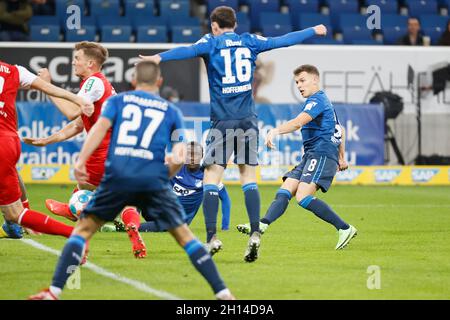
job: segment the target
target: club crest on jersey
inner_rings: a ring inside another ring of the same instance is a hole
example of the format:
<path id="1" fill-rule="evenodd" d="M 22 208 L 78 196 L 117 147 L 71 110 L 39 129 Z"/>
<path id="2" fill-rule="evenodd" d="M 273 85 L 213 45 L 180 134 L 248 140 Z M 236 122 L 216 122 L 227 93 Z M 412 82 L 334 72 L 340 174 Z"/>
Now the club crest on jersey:
<path id="1" fill-rule="evenodd" d="M 202 186 L 202 180 L 197 179 L 195 183 L 195 185 L 198 189 L 199 188 Z"/>
<path id="2" fill-rule="evenodd" d="M 92 88 L 93 85 L 95 81 L 95 79 L 89 79 L 86 85 L 85 89 L 85 93 L 89 92 Z"/>
<path id="3" fill-rule="evenodd" d="M 305 106 L 304 111 L 306 111 L 311 110 L 316 104 L 317 106 L 317 102 L 310 102 Z"/>
<path id="4" fill-rule="evenodd" d="M 173 192 L 178 196 L 188 196 L 194 193 L 196 191 L 194 190 L 190 190 L 183 187 L 178 184 L 175 183 L 173 186 Z"/>

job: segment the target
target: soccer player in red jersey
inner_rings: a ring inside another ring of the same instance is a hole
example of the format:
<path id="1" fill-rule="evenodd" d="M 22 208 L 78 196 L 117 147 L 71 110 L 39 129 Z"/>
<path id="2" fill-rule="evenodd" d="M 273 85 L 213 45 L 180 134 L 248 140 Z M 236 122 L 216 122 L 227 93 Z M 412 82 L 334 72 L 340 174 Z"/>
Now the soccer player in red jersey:
<path id="1" fill-rule="evenodd" d="M 66 225 L 43 214 L 38 212 L 24 207 L 21 201 L 22 193 L 19 184 L 19 178 L 16 168 L 16 164 L 19 159 L 21 150 L 20 141 L 17 131 L 17 121 L 15 103 L 17 93 L 20 88 L 31 88 L 39 90 L 49 95 L 71 101 L 70 105 L 64 106 L 63 110 L 67 113 L 74 112 L 78 114 L 82 112 L 88 114 L 92 114 L 93 110 L 93 105 L 87 102 L 81 97 L 79 97 L 67 91 L 47 83 L 21 66 L 11 65 L 4 62 L 0 61 L 0 152 L 1 156 L 0 169 L 0 207 L 5 219 L 9 223 L 17 223 L 22 226 L 38 232 L 69 237 L 73 231 L 73 227 Z"/>
<path id="2" fill-rule="evenodd" d="M 42 146 L 67 140 L 79 134 L 85 129 L 88 133 L 99 117 L 103 103 L 110 97 L 116 94 L 114 88 L 101 72 L 102 67 L 108 57 L 108 50 L 98 43 L 83 41 L 75 45 L 73 62 L 72 63 L 75 75 L 81 79 L 79 96 L 94 104 L 95 109 L 93 114 L 89 117 L 82 115 L 68 124 L 66 127 L 46 138 L 34 138 L 24 139 L 25 143 L 36 146 Z M 97 148 L 87 161 L 86 166 L 89 177 L 86 183 L 77 185 L 73 192 L 80 190 L 95 190 L 99 185 L 104 173 L 105 163 L 110 142 L 111 129 Z M 133 245 L 133 251 L 136 257 L 141 258 L 145 256 L 145 246 L 138 232 L 138 227 L 130 225 L 135 221 L 130 217 L 139 216 L 138 212 L 133 208 L 126 208 L 122 214 L 122 218 L 125 224 L 127 232 Z M 51 199 L 46 199 L 46 207 L 54 214 L 65 217 L 73 221 L 78 220 L 70 211 L 68 204 Z M 58 98 L 51 98 L 52 102 L 62 109 L 66 105 L 71 103 Z M 40 69 L 39 74 L 42 79 L 51 82 L 50 74 L 47 69 Z"/>

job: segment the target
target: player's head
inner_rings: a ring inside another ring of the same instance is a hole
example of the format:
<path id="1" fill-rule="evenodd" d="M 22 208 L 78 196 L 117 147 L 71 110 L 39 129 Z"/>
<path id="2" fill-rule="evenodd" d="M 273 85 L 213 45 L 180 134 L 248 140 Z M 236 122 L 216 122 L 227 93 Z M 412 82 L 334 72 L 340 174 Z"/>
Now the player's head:
<path id="1" fill-rule="evenodd" d="M 160 67 L 156 63 L 149 61 L 141 61 L 135 65 L 135 71 L 133 75 L 132 84 L 135 88 L 148 88 L 152 91 L 158 90 L 161 85 L 163 80 L 161 74 Z"/>
<path id="2" fill-rule="evenodd" d="M 315 93 L 320 90 L 320 78 L 318 69 L 312 65 L 302 65 L 294 70 L 294 77 L 297 87 L 304 98 L 307 98 Z"/>
<path id="3" fill-rule="evenodd" d="M 237 25 L 236 24 L 236 16 L 235 11 L 231 7 L 223 6 L 216 7 L 211 13 L 210 17 L 212 33 L 215 35 L 219 35 L 223 33 L 223 30 L 230 29 L 235 29 Z"/>
<path id="4" fill-rule="evenodd" d="M 73 61 L 72 64 L 74 68 L 74 74 L 83 79 L 88 77 L 92 74 L 100 71 L 103 65 L 108 57 L 108 50 L 101 45 L 97 43 L 93 42 L 83 41 L 75 44 Z"/>
<path id="5" fill-rule="evenodd" d="M 187 144 L 186 165 L 190 170 L 196 170 L 200 167 L 200 163 L 203 157 L 203 147 L 199 143 L 192 141 Z"/>

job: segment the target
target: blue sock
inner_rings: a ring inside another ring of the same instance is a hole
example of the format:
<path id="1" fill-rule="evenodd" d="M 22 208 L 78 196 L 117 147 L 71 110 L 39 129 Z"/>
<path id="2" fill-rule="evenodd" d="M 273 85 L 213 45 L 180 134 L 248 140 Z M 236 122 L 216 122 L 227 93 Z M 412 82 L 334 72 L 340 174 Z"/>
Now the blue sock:
<path id="1" fill-rule="evenodd" d="M 217 218 L 219 202 L 219 190 L 217 185 L 208 184 L 204 185 L 203 204 L 203 209 L 205 220 L 207 236 L 207 242 L 210 242 L 211 238 L 216 234 L 216 230 Z"/>
<path id="2" fill-rule="evenodd" d="M 299 205 L 308 210 L 312 212 L 317 216 L 323 220 L 333 225 L 337 230 L 342 229 L 348 229 L 349 225 L 342 220 L 325 202 L 310 195 L 306 197 L 299 202 Z"/>
<path id="3" fill-rule="evenodd" d="M 226 288 L 226 287 L 218 272 L 217 268 L 210 255 L 206 249 L 199 240 L 193 239 L 184 246 L 184 249 L 188 255 L 192 263 L 197 270 L 208 282 L 213 290 L 215 294 L 222 290 Z"/>
<path id="4" fill-rule="evenodd" d="M 84 247 L 85 247 L 85 239 L 78 235 L 72 235 L 68 240 L 65 245 L 62 252 L 57 265 L 53 278 L 52 282 L 52 286 L 63 289 L 69 276 L 73 273 L 80 264 L 82 260 Z"/>
<path id="5" fill-rule="evenodd" d="M 261 222 L 266 224 L 270 224 L 276 220 L 285 212 L 291 198 L 291 194 L 288 190 L 280 188 L 276 194 L 275 199 L 271 204 L 265 216 L 261 221 Z"/>
<path id="6" fill-rule="evenodd" d="M 251 234 L 256 231 L 259 231 L 260 209 L 260 196 L 258 188 L 256 183 L 250 183 L 242 186 L 242 190 L 244 191 L 245 198 L 245 202 L 250 223 L 251 229 Z"/>
<path id="7" fill-rule="evenodd" d="M 163 232 L 168 230 L 161 229 L 154 221 L 147 221 L 149 222 L 141 223 L 139 230 L 141 232 Z"/>

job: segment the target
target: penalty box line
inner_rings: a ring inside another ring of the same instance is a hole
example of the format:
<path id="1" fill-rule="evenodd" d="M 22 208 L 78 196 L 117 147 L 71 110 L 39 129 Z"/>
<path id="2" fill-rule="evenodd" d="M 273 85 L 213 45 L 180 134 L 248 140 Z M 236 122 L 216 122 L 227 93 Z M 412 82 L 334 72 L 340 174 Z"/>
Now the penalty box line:
<path id="1" fill-rule="evenodd" d="M 182 300 L 181 298 L 164 291 L 158 290 L 153 288 L 142 282 L 136 280 L 130 279 L 115 273 L 109 271 L 90 262 L 88 262 L 82 267 L 92 271 L 102 276 L 128 285 L 139 291 L 141 291 L 163 299 L 170 300 Z M 35 248 L 39 250 L 43 251 L 59 256 L 61 252 L 46 246 L 45 245 L 31 239 L 21 239 L 22 242 Z"/>

